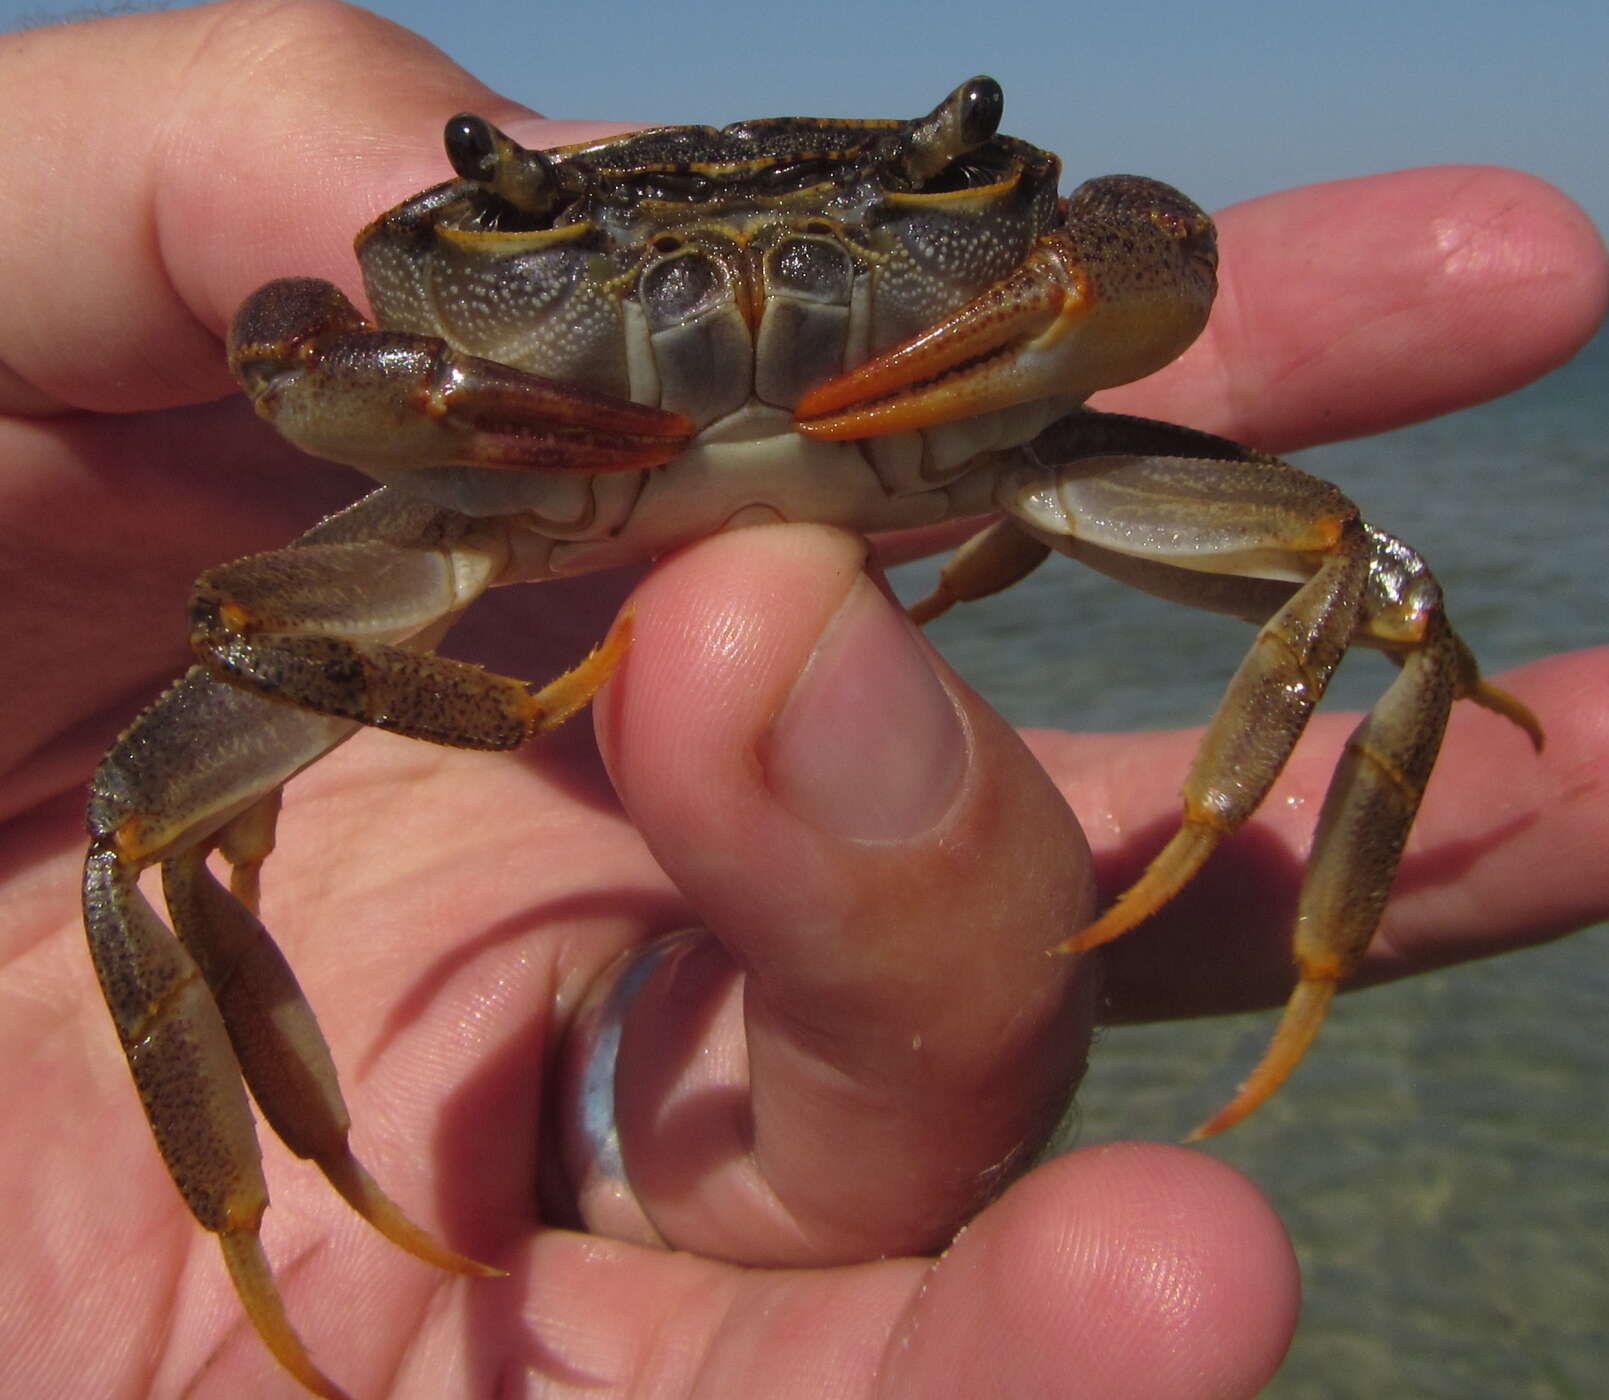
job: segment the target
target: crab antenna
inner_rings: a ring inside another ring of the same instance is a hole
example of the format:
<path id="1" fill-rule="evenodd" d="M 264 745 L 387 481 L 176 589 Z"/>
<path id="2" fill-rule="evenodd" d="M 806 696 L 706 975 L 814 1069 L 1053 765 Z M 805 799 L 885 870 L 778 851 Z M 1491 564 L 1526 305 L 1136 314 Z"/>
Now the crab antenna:
<path id="1" fill-rule="evenodd" d="M 552 162 L 542 152 L 526 149 L 484 118 L 462 112 L 447 121 L 443 140 L 448 159 L 458 176 L 478 183 L 519 212 L 535 217 L 547 216 L 563 198 L 562 180 Z"/>
<path id="2" fill-rule="evenodd" d="M 951 161 L 984 144 L 996 134 L 1003 112 L 1004 96 L 1000 84 L 991 77 L 979 75 L 960 85 L 926 116 L 912 120 L 896 136 L 890 153 L 892 165 L 912 183 L 921 183 L 945 168 Z"/>

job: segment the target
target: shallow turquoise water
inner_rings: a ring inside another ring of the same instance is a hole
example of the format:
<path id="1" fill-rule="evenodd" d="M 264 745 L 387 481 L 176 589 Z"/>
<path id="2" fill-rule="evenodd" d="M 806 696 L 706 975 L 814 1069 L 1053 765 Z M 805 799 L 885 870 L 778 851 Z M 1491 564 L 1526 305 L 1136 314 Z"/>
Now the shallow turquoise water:
<path id="1" fill-rule="evenodd" d="M 1296 1242 L 1305 1281 L 1304 1319 L 1289 1360 L 1265 1394 L 1277 1400 L 1347 1400 L 1351 1397 L 1568 1397 L 1604 1394 L 1609 1357 L 1609 1043 L 1601 1031 L 1609 1004 L 1609 925 L 1558 944 L 1410 980 L 1343 1001 L 1286 1092 L 1207 1150 L 1249 1174 L 1278 1208 Z M 1609 642 L 1609 330 L 1566 367 L 1517 395 L 1427 425 L 1299 455 L 1303 467 L 1336 481 L 1375 519 L 1425 552 L 1448 594 L 1451 615 L 1490 673 L 1560 650 Z M 929 630 L 949 659 L 1015 723 L 1095 730 L 1200 724 L 1210 712 L 1249 638 L 1242 624 L 1177 611 L 1054 558 L 1010 594 L 954 612 Z M 1078 1140 L 1176 1139 L 1230 1092 L 1267 1041 L 1271 1014 L 1105 1031 L 1079 1102 Z M 1386 662 L 1364 654 L 1342 669 L 1331 695 L 1344 708 L 1368 705 L 1390 677 Z M 905 597 L 923 590 L 932 567 L 918 564 L 895 575 Z"/>

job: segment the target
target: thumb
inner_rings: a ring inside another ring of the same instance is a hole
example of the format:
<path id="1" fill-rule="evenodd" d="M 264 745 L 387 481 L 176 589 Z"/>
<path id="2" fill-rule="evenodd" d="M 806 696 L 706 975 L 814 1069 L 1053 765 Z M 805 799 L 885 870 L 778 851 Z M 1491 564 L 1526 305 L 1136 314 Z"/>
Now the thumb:
<path id="1" fill-rule="evenodd" d="M 656 965 L 625 1015 L 615 1079 L 617 1123 L 626 1173 L 649 1220 L 674 1245 L 751 1261 L 822 1262 L 934 1247 L 1030 1161 L 1061 1115 L 1087 1050 L 1092 997 L 1079 965 L 1044 952 L 1089 914 L 1087 850 L 1065 802 L 1011 729 L 943 666 L 896 606 L 862 571 L 864 544 L 850 535 L 792 525 L 720 535 L 668 560 L 637 590 L 634 646 L 599 710 L 603 749 L 627 811 L 708 932 Z"/>

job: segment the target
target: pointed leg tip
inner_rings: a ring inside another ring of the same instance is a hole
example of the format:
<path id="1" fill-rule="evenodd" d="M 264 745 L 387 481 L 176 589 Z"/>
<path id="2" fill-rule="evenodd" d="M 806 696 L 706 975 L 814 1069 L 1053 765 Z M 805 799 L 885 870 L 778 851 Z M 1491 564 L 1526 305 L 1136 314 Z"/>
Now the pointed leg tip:
<path id="1" fill-rule="evenodd" d="M 949 611 L 954 605 L 955 599 L 947 594 L 946 590 L 941 587 L 906 608 L 907 617 L 918 626 L 923 626 Z"/>
<path id="2" fill-rule="evenodd" d="M 1482 681 L 1470 697 L 1476 704 L 1510 721 L 1526 734 L 1537 754 L 1543 752 L 1545 745 L 1545 732 L 1534 712 L 1517 697 L 1502 689 Z"/>
<path id="3" fill-rule="evenodd" d="M 1327 977 L 1308 977 L 1297 983 L 1265 1054 L 1228 1103 L 1182 1139 L 1186 1143 L 1197 1142 L 1220 1133 L 1244 1120 L 1269 1100 L 1287 1080 L 1306 1053 L 1318 1033 L 1337 988 L 1336 979 Z"/>
<path id="4" fill-rule="evenodd" d="M 1127 933 L 1168 903 L 1192 879 L 1226 833 L 1222 829 L 1188 812 L 1184 824 L 1140 876 L 1101 916 L 1052 950 L 1057 953 L 1089 952 Z"/>
<path id="5" fill-rule="evenodd" d="M 255 1228 L 226 1231 L 218 1236 L 225 1263 L 248 1319 L 272 1357 L 305 1389 L 324 1400 L 351 1400 L 346 1392 L 318 1368 L 289 1320 Z"/>
<path id="6" fill-rule="evenodd" d="M 448 1248 L 418 1227 L 412 1227 L 412 1232 L 407 1234 L 384 1231 L 388 1239 L 420 1260 L 444 1271 L 466 1277 L 497 1278 L 507 1277 L 507 1270 L 488 1264 Z"/>
<path id="7" fill-rule="evenodd" d="M 400 1248 L 422 1261 L 449 1272 L 475 1277 L 501 1277 L 506 1272 L 453 1250 L 411 1220 L 382 1189 L 349 1149 L 343 1156 L 319 1161 L 318 1165 L 331 1183 L 355 1211 L 382 1235 Z"/>
<path id="8" fill-rule="evenodd" d="M 1268 1067 L 1266 1058 L 1236 1093 L 1232 1099 L 1181 1139 L 1183 1144 L 1195 1144 L 1216 1136 L 1238 1124 L 1262 1106 L 1277 1090 L 1294 1067 L 1294 1063 L 1276 1071 L 1272 1077 L 1263 1073 Z"/>
<path id="9" fill-rule="evenodd" d="M 1260 1106 L 1266 1096 L 1244 1101 L 1242 1095 L 1238 1095 L 1216 1113 L 1193 1129 L 1180 1140 L 1185 1145 L 1195 1144 L 1216 1136 L 1237 1124 Z"/>
<path id="10" fill-rule="evenodd" d="M 1137 904 L 1125 894 L 1101 916 L 1050 950 L 1053 954 L 1062 955 L 1086 953 L 1113 941 L 1129 931 L 1155 910 L 1152 906 Z"/>

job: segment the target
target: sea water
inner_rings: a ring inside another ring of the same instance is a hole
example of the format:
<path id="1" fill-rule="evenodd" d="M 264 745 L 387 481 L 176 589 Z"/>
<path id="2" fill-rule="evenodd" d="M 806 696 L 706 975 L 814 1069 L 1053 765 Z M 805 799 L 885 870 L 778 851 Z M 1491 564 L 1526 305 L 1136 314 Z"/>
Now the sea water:
<path id="1" fill-rule="evenodd" d="M 1293 1081 L 1259 1113 L 1204 1148 L 1252 1177 L 1278 1210 L 1294 1239 L 1304 1278 L 1304 1316 L 1289 1360 L 1265 1394 L 1278 1400 L 1338 1400 L 1343 1397 L 1565 1397 L 1602 1395 L 1609 1354 L 1609 925 L 1560 942 L 1342 998 Z M 1295 455 L 1302 468 L 1338 482 L 1371 519 L 1421 549 L 1447 592 L 1449 613 L 1490 674 L 1555 652 L 1609 643 L 1609 329 L 1568 364 L 1521 393 L 1420 426 Z M 945 655 L 1016 724 L 1099 731 L 1202 724 L 1250 639 L 1244 624 L 1172 608 L 1055 557 L 1006 595 L 952 611 L 928 630 Z M 1076 1140 L 1176 1139 L 1225 1099 L 1268 1041 L 1274 1012 L 1103 1031 L 1077 1109 Z M 1373 702 L 1394 671 L 1380 656 L 1363 652 L 1344 665 L 1325 704 L 1358 709 Z M 895 584 L 907 599 L 925 591 L 932 564 L 896 570 Z M 1516 735 L 1513 762 L 1530 762 L 1528 746 Z"/>

